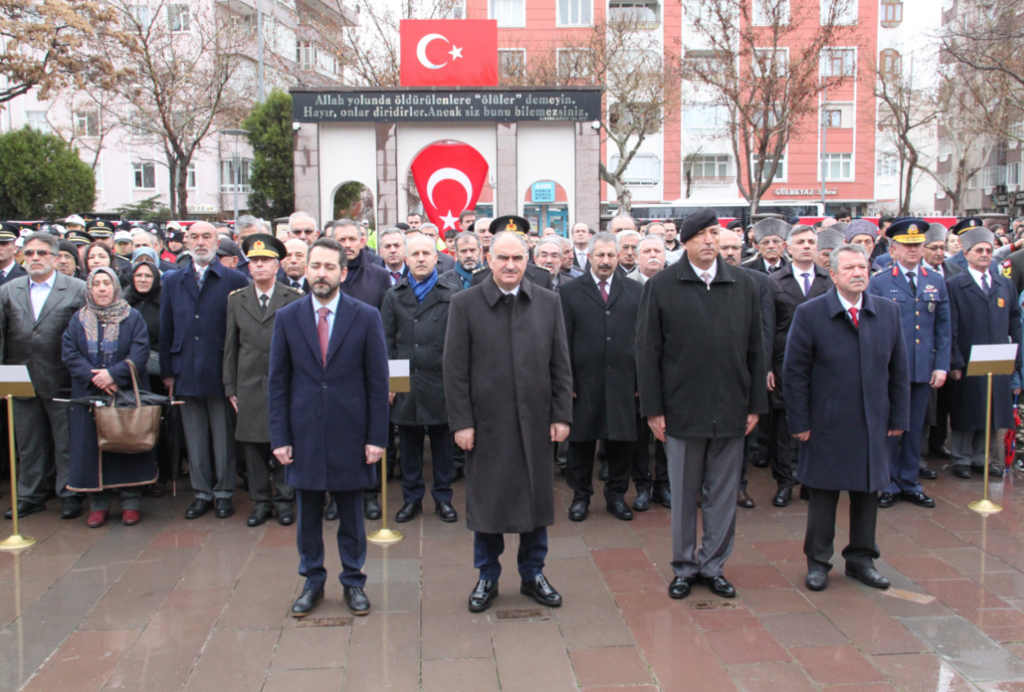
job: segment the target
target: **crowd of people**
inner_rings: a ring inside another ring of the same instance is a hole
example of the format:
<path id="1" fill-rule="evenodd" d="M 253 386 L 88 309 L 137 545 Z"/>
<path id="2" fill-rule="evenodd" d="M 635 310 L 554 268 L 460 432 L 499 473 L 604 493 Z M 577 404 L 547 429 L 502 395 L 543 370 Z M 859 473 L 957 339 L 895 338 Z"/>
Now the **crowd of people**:
<path id="1" fill-rule="evenodd" d="M 26 234 L 12 223 L 0 224 L 0 331 L 4 364 L 27 365 L 37 396 L 14 399 L 19 517 L 43 511 L 49 498 L 60 497 L 62 518 L 76 519 L 89 501 L 88 526 L 104 526 L 116 494 L 125 526 L 141 522 L 141 495 L 163 496 L 169 483 L 186 475 L 193 496 L 184 518 L 231 517 L 240 481 L 254 504 L 247 525 L 296 524 L 301 573 L 307 582 L 291 613 L 307 616 L 324 597 L 323 520 L 336 522 L 346 602 L 356 615 L 367 614 L 365 520 L 381 519 L 381 481 L 400 474 L 403 501 L 393 520 L 407 523 L 425 510 L 425 440 L 429 437 L 434 520 L 457 522 L 452 485 L 465 479 L 466 524 L 474 533 L 474 563 L 480 573 L 468 609 L 480 613 L 497 599 L 504 534 L 519 533 L 518 568 L 523 593 L 550 607 L 563 601 L 542 573 L 555 511 L 553 475 L 562 473 L 573 492 L 567 518 L 586 522 L 595 492 L 595 466 L 607 511 L 623 522 L 659 503 L 672 511 L 672 598 L 685 598 L 696 584 L 727 598 L 736 594 L 724 571 L 733 546 L 737 509 L 756 506 L 746 489 L 748 465 L 769 468 L 777 487 L 771 504 L 785 508 L 798 495 L 809 501 L 806 543 L 809 589 L 827 588 L 839 492 L 851 494 L 850 545 L 843 551 L 848 575 L 880 589 L 889 583 L 874 567 L 876 512 L 902 502 L 934 509 L 924 483 L 939 476 L 922 454 L 951 459 L 953 476 L 968 479 L 984 470 L 986 432 L 992 432 L 989 475 L 1000 478 L 1007 467 L 1000 431 L 1012 428 L 1021 373 L 993 378 L 991 431 L 986 431 L 987 383 L 965 375 L 974 344 L 1021 343 L 1024 221 L 991 230 L 973 216 L 948 228 L 917 218 L 852 219 L 847 209 L 811 226 L 772 217 L 722 225 L 711 209 L 697 209 L 684 219 L 645 223 L 618 214 L 600 231 L 576 222 L 565 237 L 515 216 L 480 218 L 468 209 L 445 234 L 418 214 L 373 233 L 362 223 L 343 218 L 320 225 L 313 215 L 297 211 L 279 233 L 257 218 L 242 215 L 233 226 L 201 222 L 158 229 L 76 217 Z M 170 396 L 156 448 L 139 454 L 100 453 L 92 409 L 83 399 L 132 390 L 134 370 L 143 389 Z M 388 359 L 409 361 L 410 391 L 389 394 Z"/>

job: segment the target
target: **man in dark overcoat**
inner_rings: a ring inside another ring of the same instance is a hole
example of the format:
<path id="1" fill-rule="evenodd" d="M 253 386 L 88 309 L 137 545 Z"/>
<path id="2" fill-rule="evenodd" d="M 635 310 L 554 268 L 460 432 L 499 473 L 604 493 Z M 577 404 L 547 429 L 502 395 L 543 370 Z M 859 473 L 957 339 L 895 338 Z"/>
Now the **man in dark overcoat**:
<path id="1" fill-rule="evenodd" d="M 336 500 L 339 516 L 337 543 L 343 569 L 340 578 L 348 606 L 355 615 L 368 615 L 371 605 L 363 590 L 367 577 L 361 572 L 366 558 L 366 538 L 362 510 L 362 492 L 377 481 L 372 465 L 380 461 L 387 438 L 389 374 L 383 328 L 377 310 L 340 292 L 346 262 L 343 249 L 334 239 L 320 238 L 311 245 L 307 273 L 312 293 L 277 311 L 271 350 L 268 401 L 272 451 L 286 468 L 286 481 L 296 492 L 298 517 L 297 536 L 301 575 L 307 579 L 303 591 L 292 607 L 293 617 L 307 616 L 323 598 L 326 574 L 322 531 L 326 492 Z"/>
<path id="2" fill-rule="evenodd" d="M 868 254 L 863 246 L 846 244 L 833 250 L 830 275 L 836 286 L 824 294 L 797 307 L 786 344 L 783 383 L 790 432 L 800 441 L 797 479 L 811 490 L 804 548 L 808 563 L 807 586 L 814 591 L 826 589 L 835 532 L 836 509 L 841 490 L 850 491 L 850 543 L 843 551 L 846 574 L 876 588 L 887 588 L 890 582 L 873 567 L 879 553 L 875 540 L 877 493 L 889 484 L 889 437 L 901 434 L 909 425 L 910 383 L 899 311 L 892 303 L 866 292 L 870 274 Z"/>
<path id="3" fill-rule="evenodd" d="M 217 518 L 228 518 L 234 514 L 232 502 L 236 480 L 236 463 L 233 419 L 223 386 L 223 351 L 225 340 L 227 303 L 229 294 L 248 285 L 248 280 L 240 273 L 222 265 L 215 255 L 219 242 L 216 229 L 207 222 L 197 222 L 189 227 L 186 238 L 191 257 L 182 268 L 164 274 L 160 318 L 160 359 L 161 375 L 172 396 L 183 399 L 182 420 L 189 454 L 190 478 L 195 499 L 185 512 L 185 519 L 196 519 L 206 514 L 213 504 Z"/>
<path id="4" fill-rule="evenodd" d="M 734 542 L 736 511 L 745 436 L 755 428 L 760 414 L 767 413 L 765 346 L 757 287 L 744 269 L 731 266 L 719 257 L 719 223 L 713 210 L 701 207 L 686 218 L 679 236 L 685 251 L 680 261 L 653 276 L 645 285 L 636 330 L 637 369 L 641 410 L 656 437 L 666 442 L 672 497 L 673 580 L 669 588 L 670 598 L 685 598 L 698 580 L 722 597 L 735 597 L 735 589 L 722 574 Z M 697 549 L 697 495 L 702 490 L 703 536 Z"/>
<path id="5" fill-rule="evenodd" d="M 636 362 L 634 334 L 642 289 L 639 283 L 616 275 L 618 252 L 616 236 L 603 232 L 590 237 L 586 272 L 562 286 L 560 295 L 573 377 L 573 424 L 569 439 L 569 453 L 566 477 L 575 494 L 569 510 L 569 519 L 580 522 L 586 518 L 594 491 L 592 480 L 597 440 L 606 440 L 609 475 L 603 490 L 607 509 L 621 520 L 632 520 L 633 514 L 625 499 L 637 431 L 636 412 Z"/>
<path id="6" fill-rule="evenodd" d="M 772 407 L 769 443 L 775 447 L 775 454 L 771 455 L 773 477 L 777 485 L 777 491 L 772 502 L 774 506 L 783 507 L 789 505 L 796 480 L 797 446 L 790 434 L 783 393 L 783 370 L 786 342 L 796 309 L 806 301 L 824 294 L 833 284 L 828 272 L 813 262 L 817 253 L 816 235 L 812 227 L 802 226 L 791 231 L 788 243 L 792 254 L 792 263 L 770 277 L 771 299 L 774 307 L 775 331 L 773 336 L 772 361 L 768 379 L 769 399 Z"/>
<path id="7" fill-rule="evenodd" d="M 973 345 L 1022 343 L 1021 313 L 1015 287 L 1009 279 L 990 270 L 994 236 L 987 228 L 976 227 L 962 234 L 960 239 L 968 266 L 967 270 L 949 279 L 947 287 L 949 293 L 952 341 L 951 376 L 954 382 L 950 398 L 951 449 L 955 476 L 969 479 L 972 472 L 984 472 L 987 400 L 987 378 L 982 376 L 968 377 L 966 373 Z M 1013 427 L 1013 394 L 1009 375 L 992 377 L 992 426 L 990 462 L 990 474 L 999 477 L 1003 475 L 1002 437 L 994 433 L 998 430 Z M 1015 369 L 1021 368 L 1021 352 L 1018 346 Z"/>
<path id="8" fill-rule="evenodd" d="M 398 426 L 404 504 L 395 517 L 398 523 L 408 522 L 421 512 L 425 488 L 423 477 L 424 430 L 429 434 L 433 472 L 432 496 L 435 503 L 435 512 L 444 522 L 456 522 L 457 514 L 451 503 L 452 497 L 453 452 L 446 405 L 443 372 L 444 345 L 452 296 L 461 290 L 440 282 L 436 264 L 438 254 L 432 237 L 417 232 L 401 239 L 408 272 L 385 296 L 381 312 L 389 358 L 410 361 L 411 392 L 392 394 L 391 423 Z"/>
<path id="9" fill-rule="evenodd" d="M 281 308 L 300 299 L 303 293 L 275 280 L 281 259 L 287 252 L 284 243 L 270 234 L 256 233 L 246 237 L 243 246 L 254 283 L 231 294 L 228 299 L 223 375 L 225 393 L 237 413 L 235 439 L 242 443 L 247 471 L 249 494 L 255 505 L 247 521 L 250 528 L 266 523 L 276 509 L 279 524 L 284 525 L 294 524 L 294 491 L 286 484 L 284 468 L 272 454 L 267 408 L 267 384 L 269 372 L 270 351 L 276 313 Z"/>
<path id="10" fill-rule="evenodd" d="M 469 599 L 470 611 L 479 612 L 488 609 L 497 595 L 505 533 L 520 533 L 518 561 L 522 592 L 546 606 L 560 606 L 562 598 L 542 574 L 547 550 L 547 527 L 554 523 L 553 444 L 567 438 L 572 417 L 572 377 L 560 304 L 557 294 L 523 280 L 529 254 L 524 233 L 502 232 L 493 237 L 488 262 L 494 273 L 482 284 L 459 293 L 452 298 L 444 356 L 446 401 L 456 444 L 466 450 L 466 511 L 468 528 L 474 532 L 474 563 L 481 576 Z M 512 217 L 519 229 L 525 228 L 526 220 Z"/>

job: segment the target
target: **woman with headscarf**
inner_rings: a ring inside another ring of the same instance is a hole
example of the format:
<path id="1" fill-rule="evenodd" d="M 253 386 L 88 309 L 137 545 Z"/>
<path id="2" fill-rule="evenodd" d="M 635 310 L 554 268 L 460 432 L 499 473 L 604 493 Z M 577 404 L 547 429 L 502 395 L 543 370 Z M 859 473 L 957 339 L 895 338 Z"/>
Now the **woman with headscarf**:
<path id="1" fill-rule="evenodd" d="M 141 373 L 146 373 L 150 342 L 144 318 L 123 299 L 115 270 L 101 266 L 90 273 L 87 282 L 86 305 L 73 316 L 63 337 L 62 357 L 72 376 L 72 398 L 112 395 L 119 390 L 132 390 L 132 381 L 128 359 L 133 362 L 140 375 L 139 390 L 147 389 L 148 380 Z M 99 528 L 107 522 L 111 501 L 111 489 L 120 489 L 122 524 L 130 526 L 140 522 L 139 504 L 142 486 L 154 482 L 157 477 L 156 450 L 135 454 L 103 453 L 99 451 L 94 417 L 90 406 L 72 403 L 70 412 L 71 450 L 68 487 L 78 492 L 90 493 L 91 513 L 87 521 L 89 528 Z"/>

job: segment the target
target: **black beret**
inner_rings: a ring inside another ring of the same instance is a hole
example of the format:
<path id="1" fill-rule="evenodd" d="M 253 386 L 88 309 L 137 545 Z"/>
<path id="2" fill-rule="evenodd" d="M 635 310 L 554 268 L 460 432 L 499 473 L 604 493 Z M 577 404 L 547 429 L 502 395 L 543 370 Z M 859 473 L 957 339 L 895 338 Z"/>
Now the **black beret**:
<path id="1" fill-rule="evenodd" d="M 705 207 L 696 209 L 683 220 L 682 226 L 679 230 L 679 242 L 685 242 L 693 237 L 706 228 L 713 226 L 718 225 L 718 219 L 716 214 L 713 209 Z"/>

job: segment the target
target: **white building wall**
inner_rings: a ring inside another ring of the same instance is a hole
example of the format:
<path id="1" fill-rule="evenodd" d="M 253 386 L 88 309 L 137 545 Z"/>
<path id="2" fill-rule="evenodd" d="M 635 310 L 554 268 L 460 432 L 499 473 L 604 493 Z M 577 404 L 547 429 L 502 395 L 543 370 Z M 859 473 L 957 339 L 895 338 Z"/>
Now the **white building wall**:
<path id="1" fill-rule="evenodd" d="M 334 195 L 341 185 L 350 181 L 358 181 L 374 193 L 374 206 L 380 205 L 377 196 L 377 183 L 376 128 L 374 123 L 344 123 L 330 124 L 322 123 L 319 128 L 320 194 L 321 207 L 318 220 L 321 228 L 326 221 L 334 218 L 333 209 Z M 400 200 L 405 196 L 399 195 Z"/>
<path id="2" fill-rule="evenodd" d="M 563 187 L 567 196 L 568 220 L 576 219 L 575 200 L 575 124 L 562 122 L 524 122 L 517 125 L 517 206 L 519 215 L 523 215 L 526 195 L 532 183 L 544 180 L 553 180 Z"/>

